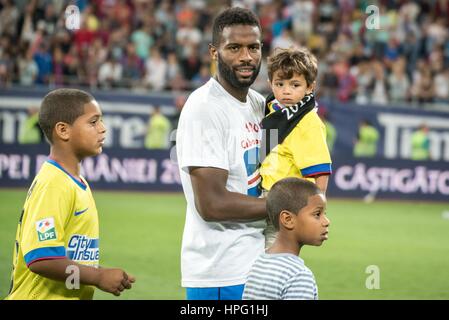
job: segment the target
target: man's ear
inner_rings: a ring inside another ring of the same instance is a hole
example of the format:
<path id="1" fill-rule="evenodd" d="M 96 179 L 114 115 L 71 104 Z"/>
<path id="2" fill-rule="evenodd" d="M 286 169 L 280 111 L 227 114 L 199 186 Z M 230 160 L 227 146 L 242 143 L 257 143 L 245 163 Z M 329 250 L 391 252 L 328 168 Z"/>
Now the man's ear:
<path id="1" fill-rule="evenodd" d="M 279 224 L 281 225 L 288 230 L 292 230 L 294 228 L 295 222 L 295 218 L 296 216 L 290 212 L 286 210 L 282 210 L 279 217 Z"/>
<path id="2" fill-rule="evenodd" d="M 59 122 L 55 124 L 54 132 L 55 136 L 64 141 L 68 141 L 70 137 L 70 125 L 64 122 Z"/>
<path id="3" fill-rule="evenodd" d="M 209 44 L 209 51 L 210 57 L 211 57 L 213 61 L 217 61 L 218 59 L 218 53 L 217 49 L 213 44 Z"/>

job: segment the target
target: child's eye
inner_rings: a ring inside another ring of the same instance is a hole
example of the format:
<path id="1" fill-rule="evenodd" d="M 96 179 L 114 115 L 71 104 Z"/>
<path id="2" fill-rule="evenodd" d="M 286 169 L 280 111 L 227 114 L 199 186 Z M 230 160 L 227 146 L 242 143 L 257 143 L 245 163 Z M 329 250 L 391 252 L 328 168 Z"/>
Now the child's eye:
<path id="1" fill-rule="evenodd" d="M 283 85 L 283 83 L 276 83 L 275 85 L 278 87 L 282 87 Z"/>

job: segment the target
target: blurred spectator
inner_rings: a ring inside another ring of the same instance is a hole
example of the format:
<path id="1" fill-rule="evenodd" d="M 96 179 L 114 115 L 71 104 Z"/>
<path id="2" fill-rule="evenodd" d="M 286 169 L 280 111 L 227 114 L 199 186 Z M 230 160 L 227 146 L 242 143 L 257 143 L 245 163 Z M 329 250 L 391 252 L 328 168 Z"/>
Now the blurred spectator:
<path id="1" fill-rule="evenodd" d="M 359 125 L 359 129 L 355 143 L 353 151 L 353 155 L 356 157 L 372 157 L 376 156 L 377 150 L 377 145 L 379 138 L 379 131 L 366 119 L 361 121 Z"/>
<path id="2" fill-rule="evenodd" d="M 98 75 L 98 82 L 100 87 L 105 88 L 117 87 L 122 83 L 123 70 L 122 66 L 116 59 L 111 56 L 109 56 L 105 62 L 100 65 Z"/>
<path id="3" fill-rule="evenodd" d="M 354 68 L 354 75 L 357 80 L 357 86 L 355 100 L 358 104 L 366 104 L 370 102 L 369 86 L 372 82 L 373 78 L 372 68 L 370 68 L 370 62 L 363 60 Z"/>
<path id="4" fill-rule="evenodd" d="M 366 33 L 367 37 L 366 39 L 372 48 L 374 56 L 375 57 L 380 60 L 382 59 L 387 48 L 387 45 L 392 35 L 391 32 L 394 22 L 394 18 L 391 13 L 393 12 L 387 12 L 385 5 L 381 4 L 379 7 L 379 29 L 368 29 Z"/>
<path id="5" fill-rule="evenodd" d="M 181 56 L 185 58 L 186 57 L 191 56 L 192 52 L 200 43 L 202 36 L 201 31 L 193 26 L 193 21 L 191 20 L 184 21 L 185 25 L 180 28 L 177 32 L 176 36 L 176 40 L 178 45 L 181 49 Z"/>
<path id="6" fill-rule="evenodd" d="M 318 59 L 318 68 L 317 89 L 317 93 L 321 96 L 328 97 L 334 100 L 337 96 L 338 79 L 335 73 L 332 69 L 332 62 L 329 57 L 324 59 Z"/>
<path id="7" fill-rule="evenodd" d="M 448 34 L 447 17 L 440 17 L 432 21 L 431 21 L 425 30 L 427 38 L 426 39 L 426 49 L 428 53 L 436 46 L 442 45 L 447 39 Z"/>
<path id="8" fill-rule="evenodd" d="M 352 99 L 354 91 L 357 85 L 356 79 L 350 72 L 348 64 L 344 61 L 339 63 L 334 64 L 333 68 L 338 80 L 338 89 L 337 94 L 340 101 L 344 102 Z"/>
<path id="9" fill-rule="evenodd" d="M 102 45 L 101 39 L 96 38 L 91 46 L 87 49 L 87 59 L 85 72 L 86 76 L 86 84 L 92 88 L 97 87 L 97 76 L 99 69 L 100 65 L 106 60 L 108 54 L 106 49 Z"/>
<path id="10" fill-rule="evenodd" d="M 181 70 L 179 64 L 178 59 L 175 52 L 169 52 L 167 58 L 167 80 L 169 83 L 169 87 L 172 80 L 176 78 L 176 76 L 180 74 Z"/>
<path id="11" fill-rule="evenodd" d="M 167 31 L 175 33 L 176 31 L 176 21 L 175 12 L 172 7 L 172 5 L 169 0 L 163 0 L 160 5 L 157 9 L 155 13 L 155 17 L 158 22 L 162 24 Z"/>
<path id="12" fill-rule="evenodd" d="M 209 66 L 205 64 L 202 64 L 199 71 L 192 79 L 192 88 L 198 88 L 204 84 L 210 79 L 210 75 Z"/>
<path id="13" fill-rule="evenodd" d="M 91 45 L 94 39 L 94 32 L 88 29 L 87 22 L 86 20 L 82 20 L 81 27 L 79 30 L 75 31 L 74 36 L 74 42 L 80 55 L 82 56 L 84 52 L 87 52 L 88 47 Z"/>
<path id="14" fill-rule="evenodd" d="M 10 84 L 11 80 L 10 78 L 12 67 L 12 58 L 11 60 L 10 55 L 8 52 L 0 51 L 0 85 Z"/>
<path id="15" fill-rule="evenodd" d="M 337 6 L 336 2 L 331 0 L 324 0 L 320 2 L 318 8 L 318 22 L 316 26 L 319 32 L 323 33 L 328 41 L 335 35 L 336 30 L 337 18 L 340 13 Z"/>
<path id="16" fill-rule="evenodd" d="M 425 103 L 432 102 L 434 97 L 434 84 L 432 74 L 430 70 L 428 69 L 426 65 L 422 66 L 422 64 L 415 77 L 416 78 L 414 87 L 412 91 L 414 98 L 414 100 L 420 103 Z"/>
<path id="17" fill-rule="evenodd" d="M 140 57 L 136 53 L 134 44 L 128 43 L 126 50 L 126 54 L 122 60 L 123 72 L 123 77 L 127 84 L 127 85 L 132 87 L 136 85 L 142 77 L 144 68 L 144 64 Z"/>
<path id="18" fill-rule="evenodd" d="M 416 161 L 429 160 L 430 158 L 430 142 L 428 134 L 428 128 L 424 123 L 420 128 L 413 133 L 411 138 L 412 148 L 411 159 Z"/>
<path id="19" fill-rule="evenodd" d="M 34 59 L 38 67 L 38 74 L 36 83 L 41 84 L 49 84 L 50 77 L 52 72 L 52 57 L 49 51 L 48 45 L 46 42 L 42 42 L 39 47 L 38 51 L 34 54 Z"/>
<path id="20" fill-rule="evenodd" d="M 151 88 L 156 91 L 160 91 L 164 89 L 166 85 L 167 73 L 167 63 L 165 59 L 161 55 L 159 48 L 155 47 L 155 48 L 151 49 L 151 53 L 150 57 L 146 60 L 146 73 L 144 81 L 146 85 L 147 85 Z"/>
<path id="21" fill-rule="evenodd" d="M 131 8 L 127 2 L 127 0 L 116 0 L 114 6 L 113 4 L 112 12 L 112 16 L 113 16 L 120 27 L 125 27 L 130 25 L 133 13 Z"/>
<path id="22" fill-rule="evenodd" d="M 201 65 L 200 56 L 199 58 L 198 53 L 196 47 L 192 47 L 188 55 L 188 56 L 181 60 L 181 65 L 184 76 L 187 80 L 192 80 L 195 75 L 199 72 Z"/>
<path id="23" fill-rule="evenodd" d="M 140 23 L 138 29 L 133 32 L 131 36 L 131 39 L 135 46 L 137 55 L 142 59 L 145 60 L 148 58 L 149 54 L 151 48 L 154 43 L 154 39 L 152 37 L 150 32 L 151 28 L 147 26 L 146 26 L 142 23 Z"/>
<path id="24" fill-rule="evenodd" d="M 53 80 L 52 78 L 53 83 L 57 86 L 62 86 L 64 83 L 64 60 L 63 53 L 60 47 L 56 47 L 54 50 L 53 55 Z"/>
<path id="25" fill-rule="evenodd" d="M 55 10 L 55 5 L 51 2 L 47 2 L 47 3 L 44 9 L 45 11 L 43 19 L 39 21 L 43 21 L 42 26 L 42 27 L 46 34 L 50 35 L 55 33 L 58 20 L 58 16 Z"/>
<path id="26" fill-rule="evenodd" d="M 413 76 L 413 73 L 417 65 L 418 60 L 420 51 L 420 45 L 418 37 L 413 33 L 407 33 L 405 40 L 400 46 L 400 50 L 401 54 L 406 58 L 407 64 L 406 71 L 409 78 Z"/>
<path id="27" fill-rule="evenodd" d="M 29 86 L 33 85 L 37 77 L 38 71 L 38 67 L 36 63 L 33 59 L 32 51 L 28 50 L 25 55 L 20 58 L 19 63 L 19 78 L 20 84 L 25 86 Z"/>
<path id="28" fill-rule="evenodd" d="M 272 42 L 272 48 L 273 50 L 277 48 L 284 48 L 297 47 L 300 45 L 293 39 L 290 28 L 285 28 L 282 30 L 280 35 L 275 37 Z"/>
<path id="29" fill-rule="evenodd" d="M 36 22 L 33 16 L 35 4 L 31 1 L 31 2 L 27 3 L 24 13 L 21 15 L 18 21 L 18 25 L 17 34 L 20 39 L 27 42 L 33 42 L 35 35 L 36 26 Z"/>
<path id="30" fill-rule="evenodd" d="M 392 67 L 392 72 L 388 78 L 389 95 L 392 102 L 406 102 L 409 96 L 410 82 L 405 71 L 405 60 L 401 57 Z"/>
<path id="31" fill-rule="evenodd" d="M 399 45 L 398 41 L 394 38 L 390 38 L 389 40 L 383 56 L 383 61 L 385 66 L 389 69 L 392 67 L 399 57 L 400 56 Z"/>
<path id="32" fill-rule="evenodd" d="M 0 35 L 6 35 L 12 37 L 16 35 L 17 31 L 17 24 L 19 17 L 19 13 L 18 9 L 14 6 L 13 0 L 3 0 L 1 1 L 3 8 L 0 13 Z"/>
<path id="33" fill-rule="evenodd" d="M 371 103 L 376 104 L 383 105 L 387 104 L 388 100 L 388 95 L 386 85 L 384 65 L 379 62 L 373 63 L 374 76 L 370 85 L 369 84 L 369 89 L 371 93 Z"/>
<path id="34" fill-rule="evenodd" d="M 430 53 L 428 57 L 429 57 L 429 67 L 432 73 L 436 73 L 444 69 L 444 51 L 443 47 L 439 46 L 434 46 L 433 50 Z"/>
<path id="35" fill-rule="evenodd" d="M 185 79 L 181 73 L 179 73 L 170 81 L 169 86 L 170 89 L 176 91 L 181 91 L 186 90 L 190 88 L 190 82 Z"/>
<path id="36" fill-rule="evenodd" d="M 156 106 L 149 120 L 144 144 L 146 149 L 167 149 L 169 146 L 169 136 L 171 128 L 171 124 L 167 117 L 163 115 L 160 111 L 160 107 Z"/>
<path id="37" fill-rule="evenodd" d="M 19 129 L 19 133 L 18 142 L 21 144 L 36 144 L 41 142 L 43 137 L 42 132 L 39 126 L 38 121 L 38 114 L 39 108 L 35 107 L 28 108 L 28 114 L 26 119 L 21 125 Z"/>
<path id="38" fill-rule="evenodd" d="M 64 83 L 66 84 L 73 85 L 79 82 L 80 74 L 80 66 L 81 62 L 79 56 L 78 58 L 77 47 L 75 46 L 70 47 L 70 48 L 68 53 L 64 55 Z"/>
<path id="39" fill-rule="evenodd" d="M 449 67 L 444 70 L 436 75 L 434 79 L 435 101 L 436 102 L 444 102 L 449 103 Z"/>
<path id="40" fill-rule="evenodd" d="M 315 8 L 315 2 L 308 0 L 302 0 L 298 1 L 294 1 L 290 4 L 288 8 L 290 16 L 292 20 L 292 29 L 294 37 L 295 38 L 305 41 L 309 38 L 313 31 L 313 23 Z"/>

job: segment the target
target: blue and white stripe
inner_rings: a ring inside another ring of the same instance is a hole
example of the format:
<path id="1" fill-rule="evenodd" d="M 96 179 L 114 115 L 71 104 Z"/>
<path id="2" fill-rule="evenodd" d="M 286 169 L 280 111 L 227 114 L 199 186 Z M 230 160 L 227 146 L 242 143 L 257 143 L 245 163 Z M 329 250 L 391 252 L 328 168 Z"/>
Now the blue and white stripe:
<path id="1" fill-rule="evenodd" d="M 243 295 L 243 300 L 318 300 L 318 291 L 315 279 L 310 269 L 305 266 L 302 259 L 292 254 L 283 253 L 281 254 L 262 254 L 256 261 L 250 271 L 245 287 Z"/>

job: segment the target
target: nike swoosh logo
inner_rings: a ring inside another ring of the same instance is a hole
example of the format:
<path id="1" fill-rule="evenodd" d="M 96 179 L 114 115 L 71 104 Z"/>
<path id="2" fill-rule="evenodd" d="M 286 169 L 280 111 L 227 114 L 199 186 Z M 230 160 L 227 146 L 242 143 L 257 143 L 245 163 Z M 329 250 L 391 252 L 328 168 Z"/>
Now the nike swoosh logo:
<path id="1" fill-rule="evenodd" d="M 88 208 L 84 209 L 85 210 L 75 212 L 74 215 L 76 216 L 80 215 L 88 210 L 90 208 Z"/>

